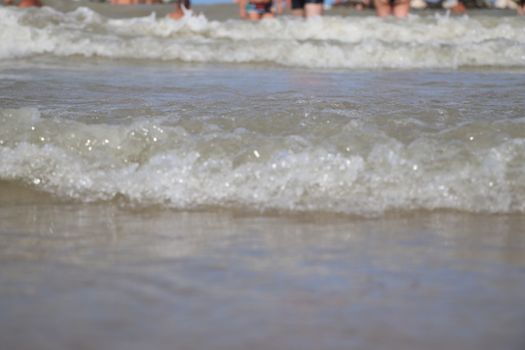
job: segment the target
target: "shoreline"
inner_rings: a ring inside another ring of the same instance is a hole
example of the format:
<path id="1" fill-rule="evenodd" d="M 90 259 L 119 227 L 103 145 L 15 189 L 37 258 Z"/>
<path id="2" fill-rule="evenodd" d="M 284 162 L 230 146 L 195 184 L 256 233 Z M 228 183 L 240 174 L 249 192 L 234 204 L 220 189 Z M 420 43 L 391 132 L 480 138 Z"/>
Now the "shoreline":
<path id="1" fill-rule="evenodd" d="M 374 220 L 304 220 L 287 217 L 240 216 L 230 213 L 193 213 L 165 211 L 130 212 L 113 205 L 53 205 L 28 203 L 1 207 L 0 256 L 4 265 L 1 276 L 0 305 L 5 312 L 0 317 L 0 338 L 7 348 L 44 349 L 69 349 L 71 344 L 81 344 L 84 349 L 129 349 L 131 333 L 140 337 L 132 348 L 180 349 L 263 350 L 268 349 L 343 350 L 354 347 L 363 350 L 387 348 L 396 350 L 437 349 L 444 348 L 456 350 L 522 349 L 523 309 L 515 306 L 523 303 L 523 235 L 519 232 L 524 217 L 470 217 L 465 215 L 441 214 Z"/>
<path id="2" fill-rule="evenodd" d="M 164 17 L 174 10 L 174 4 L 163 4 L 147 5 L 143 4 L 135 5 L 114 5 L 106 3 L 101 3 L 84 0 L 75 1 L 61 0 L 42 0 L 43 4 L 56 10 L 63 12 L 70 12 L 80 7 L 86 7 L 106 17 L 113 18 L 124 18 L 145 17 L 155 13 L 158 18 Z M 234 3 L 219 4 L 193 5 L 193 13 L 197 15 L 202 14 L 209 20 L 224 21 L 232 19 L 240 19 L 238 15 L 238 5 Z M 337 6 L 325 11 L 325 16 L 358 17 L 362 17 L 375 16 L 375 12 L 372 8 L 359 11 L 349 6 Z M 475 8 L 467 10 L 466 14 L 455 15 L 451 13 L 451 16 L 461 16 L 465 15 L 473 17 L 482 16 L 491 16 L 495 17 L 512 16 L 516 15 L 515 10 L 505 9 L 478 9 Z M 422 10 L 411 10 L 411 14 L 423 16 L 432 16 L 438 13 L 446 14 L 447 10 L 441 9 L 430 8 Z M 285 9 L 284 16 L 290 16 L 290 11 Z"/>

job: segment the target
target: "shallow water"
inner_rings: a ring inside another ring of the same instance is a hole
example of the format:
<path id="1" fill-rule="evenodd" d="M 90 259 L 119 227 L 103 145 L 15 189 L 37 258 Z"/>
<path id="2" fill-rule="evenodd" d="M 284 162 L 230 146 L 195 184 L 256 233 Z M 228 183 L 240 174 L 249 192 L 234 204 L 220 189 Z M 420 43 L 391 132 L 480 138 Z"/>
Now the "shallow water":
<path id="1" fill-rule="evenodd" d="M 406 21 L 334 17 L 303 21 L 289 18 L 253 23 L 236 20 L 220 22 L 197 16 L 178 21 L 161 18 L 110 19 L 84 8 L 65 14 L 49 8 L 25 11 L 0 7 L 1 120 L 0 143 L 0 180 L 26 184 L 61 198 L 90 202 L 117 199 L 141 206 L 160 205 L 180 209 L 219 207 L 223 208 L 378 215 L 390 211 L 452 209 L 468 212 L 521 213 L 525 211 L 525 139 L 524 104 L 525 28 L 520 17 L 487 17 L 412 16 Z"/>
<path id="2" fill-rule="evenodd" d="M 170 211 L 128 211 L 109 205 L 52 205 L 44 198 L 35 201 L 17 197 L 0 205 L 0 309 L 0 339 L 7 348 L 44 349 L 142 349 L 149 346 L 158 349 L 346 349 L 522 349 L 524 344 L 525 314 L 524 307 L 525 241 L 523 216 L 471 216 L 463 214 L 424 214 L 368 220 L 359 220 L 326 216 L 249 216 L 232 213 L 181 213 Z"/>
<path id="3" fill-rule="evenodd" d="M 40 349 L 248 349 L 522 349 L 525 345 L 525 229 L 525 51 L 523 22 L 521 18 L 411 17 L 407 22 L 381 21 L 374 18 L 327 18 L 309 23 L 287 19 L 256 24 L 237 21 L 217 22 L 200 17 L 177 23 L 155 18 L 112 20 L 83 9 L 66 15 L 49 9 L 25 12 L 0 7 L 0 343 L 9 348 Z"/>
<path id="4" fill-rule="evenodd" d="M 375 72 L 313 71 L 251 66 L 208 66 L 75 60 L 53 62 L 47 58 L 4 69 L 0 89 L 4 101 L 0 115 L 3 127 L 0 133 L 1 151 L 0 179 L 26 184 L 63 198 L 85 201 L 111 200 L 117 197 L 137 205 L 161 205 L 182 209 L 213 207 L 245 208 L 255 210 L 313 211 L 376 215 L 390 210 L 455 209 L 469 212 L 520 213 L 525 212 L 525 124 L 524 113 L 525 79 L 522 71 L 415 71 Z"/>
<path id="5" fill-rule="evenodd" d="M 48 54 L 63 57 L 74 56 L 198 63 L 263 63 L 289 67 L 362 69 L 409 68 L 521 67 L 525 66 L 525 30 L 523 18 L 515 16 L 477 16 L 450 17 L 445 14 L 430 16 L 413 15 L 406 21 L 377 19 L 373 16 L 363 17 L 326 17 L 305 21 L 287 17 L 255 23 L 240 20 L 212 21 L 202 15 L 184 18 L 180 21 L 173 21 L 168 18 L 155 16 L 127 19 L 110 19 L 83 7 L 66 14 L 47 8 L 39 10 L 22 11 L 5 7 L 0 9 L 0 59 Z"/>

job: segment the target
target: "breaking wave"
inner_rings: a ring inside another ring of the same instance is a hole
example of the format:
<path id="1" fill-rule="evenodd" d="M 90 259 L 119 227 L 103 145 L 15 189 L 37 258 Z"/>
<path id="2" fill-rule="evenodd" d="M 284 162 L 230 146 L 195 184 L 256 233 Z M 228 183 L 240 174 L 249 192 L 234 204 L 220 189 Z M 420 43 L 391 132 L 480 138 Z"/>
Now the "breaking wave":
<path id="1" fill-rule="evenodd" d="M 322 130 L 324 123 L 311 123 L 303 116 L 289 116 L 289 127 L 283 128 L 283 123 L 252 123 L 248 120 L 233 127 L 216 116 L 190 123 L 183 119 L 152 119 L 136 120 L 126 125 L 90 124 L 44 116 L 36 108 L 0 109 L 0 180 L 23 183 L 58 197 L 86 202 L 113 200 L 117 197 L 142 206 L 159 205 L 181 209 L 215 207 L 302 212 L 316 211 L 365 215 L 375 215 L 394 210 L 408 211 L 415 210 L 451 209 L 470 212 L 505 213 L 525 213 L 525 121 L 521 119 L 502 121 L 469 121 L 434 133 L 428 128 L 416 131 L 420 136 L 406 143 L 389 135 L 384 124 L 376 121 L 355 119 L 343 121 L 327 130 Z M 297 133 L 295 128 L 301 123 L 309 132 Z"/>
<path id="2" fill-rule="evenodd" d="M 0 60 L 40 55 L 98 57 L 113 59 L 131 59 L 215 63 L 252 63 L 311 68 L 368 69 L 454 68 L 490 66 L 495 67 L 525 67 L 525 27 L 521 18 L 461 17 L 450 18 L 446 16 L 422 17 L 413 15 L 406 21 L 380 19 L 373 17 L 356 18 L 328 17 L 306 20 L 284 17 L 255 23 L 239 20 L 209 21 L 203 15 L 186 17 L 179 21 L 152 16 L 132 19 L 109 19 L 83 7 L 69 13 L 62 13 L 49 8 L 28 11 L 4 7 L 0 9 Z"/>

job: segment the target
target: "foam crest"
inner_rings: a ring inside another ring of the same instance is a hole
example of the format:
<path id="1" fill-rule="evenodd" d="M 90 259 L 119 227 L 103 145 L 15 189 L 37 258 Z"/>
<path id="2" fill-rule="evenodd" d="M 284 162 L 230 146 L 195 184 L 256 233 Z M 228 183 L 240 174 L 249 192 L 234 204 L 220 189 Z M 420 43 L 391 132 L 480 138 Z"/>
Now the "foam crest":
<path id="1" fill-rule="evenodd" d="M 451 209 L 472 212 L 503 213 L 525 213 L 525 145 L 523 120 L 503 122 L 479 121 L 463 123 L 435 133 L 419 130 L 420 137 L 408 142 L 389 136 L 381 122 L 359 120 L 349 121 L 337 127 L 340 131 L 330 136 L 320 137 L 319 125 L 302 135 L 252 128 L 247 124 L 242 127 L 219 127 L 216 119 L 209 118 L 196 129 L 183 120 L 144 119 L 125 125 L 86 124 L 43 116 L 35 109 L 0 110 L 0 123 L 5 126 L 0 131 L 0 179 L 25 183 L 59 197 L 89 202 L 112 200 L 118 197 L 141 206 L 160 205 L 181 209 L 220 207 L 258 210 L 313 211 L 373 215 L 392 210 L 410 211 L 415 210 Z"/>
<path id="2" fill-rule="evenodd" d="M 41 55 L 99 57 L 118 59 L 140 59 L 189 62 L 250 63 L 263 63 L 296 67 L 329 68 L 401 68 L 449 68 L 491 66 L 496 67 L 525 67 L 525 30 L 519 18 L 460 17 L 450 18 L 445 16 L 425 17 L 412 16 L 406 21 L 384 20 L 373 17 L 359 18 L 328 17 L 306 20 L 285 17 L 255 23 L 237 20 L 223 22 L 209 21 L 203 16 L 185 16 L 180 22 L 154 16 L 128 19 L 108 19 L 84 7 L 66 14 L 47 8 L 37 11 L 25 11 L 0 7 L 0 60 Z"/>

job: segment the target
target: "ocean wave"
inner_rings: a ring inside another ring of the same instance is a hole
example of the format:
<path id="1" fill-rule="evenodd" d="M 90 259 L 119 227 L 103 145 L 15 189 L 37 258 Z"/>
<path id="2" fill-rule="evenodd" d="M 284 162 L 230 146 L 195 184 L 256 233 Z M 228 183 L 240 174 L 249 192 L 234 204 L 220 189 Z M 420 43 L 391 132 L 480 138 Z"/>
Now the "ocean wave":
<path id="1" fill-rule="evenodd" d="M 209 21 L 203 15 L 186 17 L 179 21 L 152 16 L 132 19 L 109 19 L 83 7 L 69 13 L 62 13 L 49 8 L 26 11 L 4 7 L 0 9 L 0 60 L 47 55 L 66 57 L 73 56 L 211 63 L 261 63 L 293 67 L 351 69 L 380 69 L 449 68 L 490 66 L 495 67 L 525 67 L 525 28 L 520 18 L 462 17 L 450 18 L 446 16 L 422 17 L 413 15 L 406 21 L 380 19 L 373 17 L 355 18 L 328 17 L 306 20 L 284 17 L 255 23 L 241 20 Z"/>
<path id="2" fill-rule="evenodd" d="M 381 123 L 356 119 L 346 121 L 336 128 L 338 132 L 318 138 L 323 122 L 302 134 L 274 131 L 248 125 L 226 126 L 210 117 L 197 126 L 181 119 L 143 119 L 124 125 L 90 124 L 44 116 L 36 108 L 0 109 L 0 180 L 20 182 L 62 198 L 85 202 L 106 201 L 122 198 L 128 203 L 141 206 L 159 205 L 183 210 L 208 207 L 239 208 L 254 210 L 281 210 L 295 212 L 324 212 L 363 215 L 375 215 L 394 210 L 406 211 L 444 209 L 491 213 L 525 213 L 525 143 L 524 120 L 465 122 L 437 132 L 419 130 L 421 136 L 407 143 L 388 135 Z"/>

